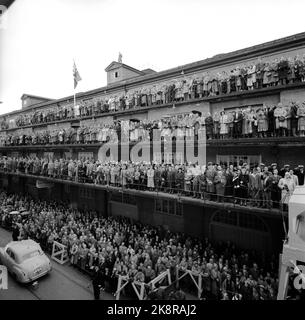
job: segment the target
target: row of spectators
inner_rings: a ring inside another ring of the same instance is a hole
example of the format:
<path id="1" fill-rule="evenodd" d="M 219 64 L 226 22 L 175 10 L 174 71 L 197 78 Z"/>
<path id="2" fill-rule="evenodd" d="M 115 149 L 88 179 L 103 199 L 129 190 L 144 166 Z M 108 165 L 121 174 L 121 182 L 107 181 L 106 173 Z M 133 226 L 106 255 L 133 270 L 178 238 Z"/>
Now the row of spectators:
<path id="1" fill-rule="evenodd" d="M 205 139 L 215 139 L 253 137 L 298 136 L 305 137 L 305 103 L 297 102 L 292 102 L 285 106 L 281 102 L 276 106 L 264 106 L 257 108 L 249 107 L 245 109 L 237 109 L 229 111 L 216 112 L 212 115 L 208 113 L 204 115 L 196 113 L 175 115 L 158 120 L 124 121 L 120 122 L 119 120 L 105 124 L 96 121 L 87 125 L 83 124 L 76 129 L 71 127 L 66 129 L 62 128 L 54 129 L 50 131 L 34 132 L 21 132 L 4 135 L 1 136 L 1 145 L 12 146 L 10 145 L 55 144 L 92 143 L 101 143 L 106 142 L 110 138 L 114 141 L 118 141 L 123 135 L 131 141 L 147 140 L 148 141 L 152 139 L 158 141 L 163 137 L 165 139 L 170 139 L 174 136 L 179 139 L 185 137 L 192 137 L 199 136 Z"/>
<path id="2" fill-rule="evenodd" d="M 98 160 L 78 160 L 38 158 L 23 157 L 19 158 L 1 157 L 0 162 L 0 169 L 6 172 L 15 172 L 45 176 L 53 178 L 67 179 L 73 181 L 115 186 L 115 187 L 132 188 L 140 190 L 157 191 L 182 194 L 187 196 L 221 202 L 233 202 L 240 205 L 248 205 L 267 208 L 278 207 L 280 202 L 285 209 L 294 190 L 297 185 L 304 185 L 304 165 L 299 165 L 295 170 L 286 165 L 280 170 L 274 162 L 270 167 L 262 163 L 258 166 L 250 167 L 246 162 L 234 167 L 231 163 L 228 167 L 209 162 L 207 166 L 200 166 L 195 164 L 185 165 L 156 164 L 144 163 L 118 162 L 103 163 Z"/>
<path id="3" fill-rule="evenodd" d="M 7 206 L 14 210 L 21 210 L 25 209 L 30 212 L 27 219 L 22 219 L 19 215 L 14 216 L 13 231 L 14 240 L 18 240 L 30 238 L 40 243 L 43 249 L 50 252 L 54 240 L 67 246 L 71 264 L 78 267 L 82 270 L 93 270 L 98 266 L 101 273 L 102 286 L 113 292 L 117 289 L 118 275 L 128 276 L 131 282 L 135 280 L 147 283 L 168 268 L 174 281 L 176 270 L 191 270 L 195 278 L 202 273 L 203 299 L 229 299 L 236 298 L 244 300 L 275 300 L 278 283 L 277 275 L 278 269 L 276 258 L 272 256 L 265 258 L 253 251 L 249 252 L 237 248 L 231 243 L 212 243 L 208 238 L 200 239 L 143 224 L 137 222 L 133 223 L 126 219 L 100 218 L 70 208 L 63 203 L 35 201 L 28 197 L 14 194 L 9 195 L 2 191 L 0 195 L 1 203 L 0 215 L 3 226 L 7 226 L 7 220 L 10 215 L 6 211 Z"/>
<path id="4" fill-rule="evenodd" d="M 15 126 L 20 127 L 28 125 L 51 122 L 60 120 L 97 115 L 104 113 L 160 104 L 169 103 L 225 94 L 247 90 L 259 89 L 263 87 L 273 86 L 305 81 L 305 56 L 301 57 L 297 56 L 288 58 L 275 59 L 271 61 L 263 61 L 259 59 L 257 62 L 247 65 L 236 66 L 233 70 L 218 72 L 219 73 L 206 72 L 162 83 L 129 90 L 119 95 L 114 95 L 106 97 L 98 97 L 86 100 L 81 100 L 77 107 L 71 104 L 65 105 L 58 104 L 47 110 L 41 111 L 34 111 L 19 115 L 15 121 L 10 124 L 4 120 L 1 124 L 1 128 L 4 129 Z"/>

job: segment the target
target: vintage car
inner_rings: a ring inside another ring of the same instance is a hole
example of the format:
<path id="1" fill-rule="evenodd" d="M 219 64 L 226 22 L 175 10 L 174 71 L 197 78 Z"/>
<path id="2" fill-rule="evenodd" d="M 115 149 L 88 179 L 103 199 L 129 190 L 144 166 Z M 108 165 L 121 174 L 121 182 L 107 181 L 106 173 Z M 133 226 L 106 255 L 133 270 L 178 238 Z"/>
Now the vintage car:
<path id="1" fill-rule="evenodd" d="M 6 266 L 8 270 L 16 280 L 22 283 L 28 283 L 33 281 L 45 275 L 50 272 L 52 267 L 49 259 L 44 253 L 41 248 L 39 244 L 29 238 L 28 240 L 17 241 L 13 241 L 7 244 L 4 248 L 0 248 L 0 263 Z"/>

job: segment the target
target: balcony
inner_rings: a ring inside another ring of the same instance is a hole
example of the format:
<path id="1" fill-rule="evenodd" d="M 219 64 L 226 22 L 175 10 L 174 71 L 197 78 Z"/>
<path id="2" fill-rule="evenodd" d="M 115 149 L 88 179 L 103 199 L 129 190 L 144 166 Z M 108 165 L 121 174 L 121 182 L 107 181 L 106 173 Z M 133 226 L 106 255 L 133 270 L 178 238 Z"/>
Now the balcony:
<path id="1" fill-rule="evenodd" d="M 87 120 L 111 116 L 115 117 L 138 113 L 138 112 L 142 113 L 146 111 L 173 107 L 174 104 L 176 107 L 193 104 L 197 104 L 201 102 L 208 102 L 213 103 L 225 101 L 232 101 L 238 99 L 251 98 L 260 97 L 268 95 L 277 94 L 284 90 L 289 90 L 300 89 L 305 88 L 305 82 L 297 82 L 292 84 L 280 85 L 264 88 L 234 92 L 227 94 L 220 94 L 215 96 L 211 96 L 200 98 L 191 99 L 184 101 L 173 102 L 146 106 L 142 106 L 134 107 L 130 109 L 121 110 L 98 113 L 86 116 L 69 118 L 53 121 L 40 123 L 5 129 L 1 129 L 0 132 L 9 132 L 23 128 L 32 128 L 41 127 L 49 125 L 71 122 L 77 122 L 80 120 Z"/>
<path id="2" fill-rule="evenodd" d="M 104 185 L 86 182 L 86 180 L 81 182 L 68 180 L 64 178 L 55 178 L 30 174 L 11 172 L 5 172 L 1 169 L 0 176 L 13 176 L 45 181 L 48 182 L 65 184 L 84 188 L 89 188 L 111 192 L 123 193 L 135 196 L 157 199 L 170 199 L 174 201 L 177 201 L 183 204 L 188 204 L 205 207 L 232 211 L 253 213 L 259 215 L 281 219 L 288 216 L 287 212 L 277 208 L 269 208 L 255 207 L 248 204 L 245 206 L 237 204 L 234 200 L 240 200 L 240 198 L 223 196 L 218 201 L 214 200 L 210 200 L 211 195 L 206 192 L 202 192 L 202 197 L 199 199 L 183 194 L 176 193 L 172 194 L 162 191 L 155 191 L 141 190 L 123 187 L 122 186 L 118 187 L 109 185 Z M 251 199 L 246 199 L 250 203 Z"/>
<path id="3" fill-rule="evenodd" d="M 248 146 L 259 147 L 301 147 L 305 145 L 305 137 L 294 137 L 269 137 L 261 138 L 257 137 L 249 138 L 237 138 L 215 139 L 207 140 L 206 143 L 207 148 L 214 148 L 243 146 L 246 147 Z M 75 149 L 79 149 L 84 150 L 88 149 L 97 150 L 103 143 L 97 142 L 99 143 L 81 143 L 59 144 L 42 144 L 20 145 L 16 145 L 0 146 L 0 152 L 13 151 L 17 151 L 38 150 L 52 150 Z M 137 143 L 130 141 L 130 145 Z M 147 141 L 148 144 L 151 141 Z"/>

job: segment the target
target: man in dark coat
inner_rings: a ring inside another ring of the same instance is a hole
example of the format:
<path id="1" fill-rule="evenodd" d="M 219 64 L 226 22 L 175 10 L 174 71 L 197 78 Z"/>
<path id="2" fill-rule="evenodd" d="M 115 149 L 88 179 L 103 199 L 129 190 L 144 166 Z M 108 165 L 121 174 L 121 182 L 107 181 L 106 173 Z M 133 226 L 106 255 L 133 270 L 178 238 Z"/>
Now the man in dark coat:
<path id="1" fill-rule="evenodd" d="M 241 205 L 246 205 L 246 200 L 248 197 L 248 189 L 249 179 L 249 175 L 246 171 L 246 168 L 244 167 L 242 167 L 241 172 L 239 176 L 240 186 L 240 197 L 245 200 L 243 200 L 241 201 Z"/>
<path id="2" fill-rule="evenodd" d="M 279 174 L 283 179 L 285 175 L 285 173 L 290 171 L 290 166 L 291 165 L 288 164 L 284 165 L 283 169 L 282 167 L 280 171 L 279 170 Z"/>
<path id="3" fill-rule="evenodd" d="M 175 168 L 170 165 L 169 165 L 168 169 L 167 178 L 167 186 L 169 189 L 169 193 L 174 193 L 175 185 L 176 176 L 176 172 Z"/>
<path id="4" fill-rule="evenodd" d="M 273 170 L 272 180 L 271 195 L 271 199 L 273 203 L 273 207 L 278 207 L 280 199 L 281 199 L 281 190 L 278 186 L 279 181 L 281 178 L 282 177 L 278 174 L 278 170 L 276 169 Z"/>
<path id="5" fill-rule="evenodd" d="M 238 138 L 241 137 L 242 131 L 242 123 L 243 117 L 241 111 L 237 109 L 233 115 L 234 116 L 233 125 L 233 136 L 234 138 Z"/>
<path id="6" fill-rule="evenodd" d="M 296 137 L 297 136 L 296 131 L 297 133 L 298 121 L 297 115 L 298 107 L 295 103 L 292 103 L 291 106 L 290 113 L 291 119 L 290 117 L 291 125 L 291 130 L 292 136 Z"/>
<path id="7" fill-rule="evenodd" d="M 275 122 L 274 111 L 276 108 L 276 106 L 272 107 L 274 108 L 268 107 L 268 128 L 269 136 L 274 137 L 275 135 Z"/>
<path id="8" fill-rule="evenodd" d="M 208 140 L 211 140 L 213 136 L 213 130 L 214 124 L 213 119 L 210 113 L 209 112 L 206 118 L 205 117 L 206 132 L 206 136 Z"/>
<path id="9" fill-rule="evenodd" d="M 304 185 L 304 178 L 305 174 L 304 171 L 304 167 L 303 165 L 299 165 L 297 169 L 296 167 L 295 174 L 296 176 L 297 174 L 299 184 L 300 186 Z"/>
<path id="10" fill-rule="evenodd" d="M 154 177 L 154 181 L 156 190 L 159 191 L 161 184 L 161 173 L 162 173 L 158 165 L 155 166 Z"/>
<path id="11" fill-rule="evenodd" d="M 182 193 L 184 189 L 184 174 L 182 170 L 182 168 L 179 168 L 177 173 L 176 176 L 176 187 L 178 191 L 178 193 Z"/>
<path id="12" fill-rule="evenodd" d="M 13 241 L 18 241 L 18 237 L 20 232 L 19 229 L 18 225 L 15 223 L 13 223 L 12 228 L 12 237 Z"/>
<path id="13" fill-rule="evenodd" d="M 94 272 L 92 280 L 93 289 L 94 293 L 94 299 L 99 301 L 100 297 L 101 279 L 101 274 L 98 266 L 96 266 Z"/>

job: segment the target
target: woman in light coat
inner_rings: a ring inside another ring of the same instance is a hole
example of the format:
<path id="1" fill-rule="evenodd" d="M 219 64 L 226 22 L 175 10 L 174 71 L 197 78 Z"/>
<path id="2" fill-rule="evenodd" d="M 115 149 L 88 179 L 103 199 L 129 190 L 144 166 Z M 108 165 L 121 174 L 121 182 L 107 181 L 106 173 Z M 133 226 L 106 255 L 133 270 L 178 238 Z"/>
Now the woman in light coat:
<path id="1" fill-rule="evenodd" d="M 148 167 L 150 168 L 147 171 L 147 187 L 151 190 L 153 190 L 155 186 L 154 183 L 154 169 L 152 167 Z"/>
<path id="2" fill-rule="evenodd" d="M 291 196 L 296 186 L 294 180 L 291 176 L 289 172 L 286 172 L 284 178 L 281 178 L 279 181 L 278 186 L 282 191 L 281 203 L 282 203 L 286 208 L 288 204 Z"/>
<path id="3" fill-rule="evenodd" d="M 224 139 L 228 133 L 228 117 L 226 113 L 224 112 L 226 111 L 222 111 L 220 114 L 220 135 L 221 139 Z"/>

